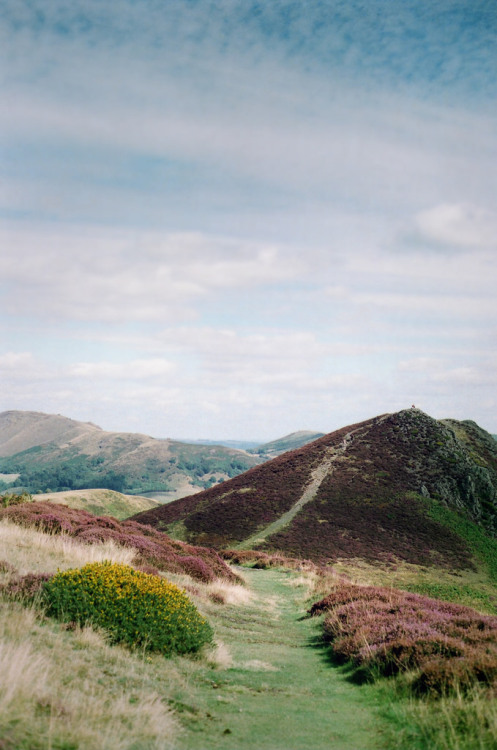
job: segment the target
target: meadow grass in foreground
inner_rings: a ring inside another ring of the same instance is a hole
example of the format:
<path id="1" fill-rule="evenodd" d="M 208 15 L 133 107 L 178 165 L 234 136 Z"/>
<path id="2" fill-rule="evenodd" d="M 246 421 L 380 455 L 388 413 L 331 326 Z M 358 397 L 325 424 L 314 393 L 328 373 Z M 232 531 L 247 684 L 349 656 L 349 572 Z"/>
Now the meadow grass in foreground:
<path id="1" fill-rule="evenodd" d="M 317 618 L 301 619 L 310 602 L 344 584 L 345 567 L 325 568 L 289 561 L 296 570 L 273 568 L 265 556 L 259 569 L 243 571 L 248 585 L 243 586 L 218 579 L 205 584 L 181 572 L 166 575 L 169 580 L 186 589 L 203 616 L 213 625 L 216 641 L 212 649 L 195 659 L 179 656 L 164 659 L 162 655 L 112 645 L 104 632 L 72 623 L 60 624 L 33 607 L 0 596 L 0 731 L 5 750 L 101 750 L 148 750 L 173 747 L 179 750 L 293 750 L 311 747 L 315 750 L 339 750 L 385 748 L 403 750 L 488 750 L 497 746 L 495 700 L 482 685 L 467 686 L 463 697 L 457 688 L 443 698 L 413 697 L 410 687 L 420 669 L 362 686 L 351 683 L 349 666 L 333 666 L 320 636 L 320 622 Z M 52 536 L 1 521 L 0 526 L 0 559 L 9 563 L 0 569 L 0 582 L 12 580 L 16 571 L 37 574 L 80 567 L 91 561 L 87 556 L 136 553 L 119 545 L 88 545 L 62 535 Z M 384 570 L 364 567 L 361 575 L 410 575 L 415 582 L 415 569 Z M 388 588 L 389 601 L 400 593 Z"/>
<path id="2" fill-rule="evenodd" d="M 45 616 L 41 610 L 4 597 L 0 599 L 1 664 L 0 679 L 0 728 L 5 750 L 93 750 L 98 748 L 131 750 L 174 747 L 183 750 L 236 749 L 299 750 L 304 746 L 327 750 L 332 734 L 340 750 L 356 747 L 378 748 L 376 728 L 371 742 L 371 726 L 375 726 L 376 714 L 360 692 L 323 664 L 320 651 L 309 647 L 309 639 L 317 633 L 314 621 L 300 621 L 304 598 L 300 588 L 287 585 L 295 574 L 281 571 L 247 571 L 246 576 L 263 575 L 254 586 L 243 586 L 220 580 L 204 584 L 186 577 L 184 573 L 170 575 L 180 586 L 185 584 L 196 605 L 214 626 L 216 641 L 212 649 L 195 659 L 179 656 L 168 658 L 142 650 L 130 650 L 111 644 L 104 632 L 72 623 L 62 624 Z M 39 531 L 27 530 L 33 537 L 16 537 L 23 547 L 16 553 L 3 546 L 8 558 L 14 560 L 22 552 L 23 570 L 39 574 Z M 72 541 L 65 549 L 63 536 L 46 539 L 59 545 L 58 552 L 51 551 L 51 570 L 62 561 L 66 569 L 75 567 L 75 559 L 67 559 L 67 549 L 78 557 L 78 565 L 85 565 L 84 553 L 92 548 Z M 7 568 L 0 576 L 4 582 L 16 574 Z M 339 721 L 328 706 L 341 706 Z M 16 665 L 26 665 L 26 670 L 16 670 Z"/>
<path id="3" fill-rule="evenodd" d="M 14 600 L 0 593 L 0 733 L 2 750 L 102 750 L 156 750 L 176 747 L 182 732 L 179 714 L 184 712 L 201 715 L 196 697 L 190 686 L 191 676 L 202 662 L 213 670 L 230 663 L 230 655 L 223 643 L 216 643 L 200 661 L 174 656 L 168 659 L 142 649 L 129 650 L 111 643 L 107 632 L 75 623 L 61 624 L 46 616 L 42 609 L 23 600 Z M 111 542 L 89 545 L 63 535 L 51 535 L 32 528 L 21 527 L 4 520 L 0 525 L 0 584 L 8 584 L 19 579 L 19 574 L 40 578 L 43 571 L 67 570 L 112 559 L 120 566 L 132 561 L 137 551 Z M 205 585 L 186 576 L 173 574 L 179 585 L 186 582 L 199 602 L 214 611 L 223 608 L 225 602 L 247 601 L 251 597 L 244 586 L 217 580 Z M 144 576 L 162 582 L 161 578 Z"/>

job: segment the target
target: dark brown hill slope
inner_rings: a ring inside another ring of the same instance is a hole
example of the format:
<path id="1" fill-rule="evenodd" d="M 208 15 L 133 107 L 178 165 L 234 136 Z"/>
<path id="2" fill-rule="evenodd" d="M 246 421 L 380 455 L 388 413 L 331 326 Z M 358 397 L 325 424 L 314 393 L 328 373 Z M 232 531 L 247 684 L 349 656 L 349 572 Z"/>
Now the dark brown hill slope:
<path id="1" fill-rule="evenodd" d="M 415 408 L 377 417 L 339 430 L 255 468 L 221 485 L 153 510 L 138 514 L 135 518 L 194 542 L 220 547 L 235 546 L 277 550 L 318 560 L 351 557 L 386 560 L 393 555 L 414 563 L 442 563 L 455 567 L 469 565 L 470 556 L 466 545 L 452 530 L 432 519 L 428 511 L 433 504 L 441 504 L 462 512 L 494 536 L 496 529 L 497 501 L 497 445 L 491 436 L 472 422 L 437 421 Z"/>

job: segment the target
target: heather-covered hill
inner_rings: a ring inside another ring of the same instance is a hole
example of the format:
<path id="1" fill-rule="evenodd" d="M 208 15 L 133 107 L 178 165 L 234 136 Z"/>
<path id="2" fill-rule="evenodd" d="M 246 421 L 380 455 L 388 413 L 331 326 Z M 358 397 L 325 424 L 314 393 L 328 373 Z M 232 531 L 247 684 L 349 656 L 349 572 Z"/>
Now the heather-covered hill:
<path id="1" fill-rule="evenodd" d="M 188 444 L 166 439 L 156 439 L 140 433 L 107 432 L 92 424 L 79 422 L 64 417 L 36 412 L 8 411 L 0 414 L 0 490 L 25 491 L 39 493 L 94 488 L 104 488 L 132 494 L 150 494 L 166 501 L 187 495 L 234 476 L 261 462 L 261 458 L 236 449 L 213 445 L 208 446 Z"/>
<path id="2" fill-rule="evenodd" d="M 190 541 L 220 547 L 236 546 L 278 550 L 316 560 L 361 557 L 370 560 L 399 558 L 411 563 L 444 565 L 454 568 L 471 566 L 471 550 L 451 521 L 457 512 L 492 536 L 496 532 L 497 496 L 497 445 L 490 435 L 472 422 L 437 421 L 415 408 L 392 414 L 387 414 L 336 431 L 305 446 L 252 469 L 222 485 L 138 515 L 138 519 Z"/>

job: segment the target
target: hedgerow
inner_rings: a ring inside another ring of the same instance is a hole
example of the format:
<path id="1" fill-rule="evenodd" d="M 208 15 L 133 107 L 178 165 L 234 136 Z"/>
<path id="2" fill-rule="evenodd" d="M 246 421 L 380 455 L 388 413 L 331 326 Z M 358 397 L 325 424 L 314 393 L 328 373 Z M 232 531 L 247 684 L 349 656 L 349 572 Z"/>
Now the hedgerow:
<path id="1" fill-rule="evenodd" d="M 173 584 L 159 577 L 138 571 L 126 565 L 110 563 L 93 563 L 80 568 L 57 573 L 43 588 L 43 600 L 48 614 L 64 621 L 84 625 L 89 623 L 109 631 L 112 641 L 169 655 L 174 653 L 183 654 L 196 652 L 212 640 L 213 632 L 210 626 L 183 591 Z"/>

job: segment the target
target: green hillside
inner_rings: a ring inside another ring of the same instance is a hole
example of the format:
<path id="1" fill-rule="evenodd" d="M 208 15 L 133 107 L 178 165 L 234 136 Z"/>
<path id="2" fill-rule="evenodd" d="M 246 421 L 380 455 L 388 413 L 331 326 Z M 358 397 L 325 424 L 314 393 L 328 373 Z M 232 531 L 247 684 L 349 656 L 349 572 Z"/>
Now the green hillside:
<path id="1" fill-rule="evenodd" d="M 71 490 L 53 493 L 35 494 L 32 500 L 66 505 L 71 508 L 86 510 L 97 516 L 109 515 L 120 520 L 142 511 L 158 507 L 160 503 L 154 499 L 135 495 L 126 495 L 112 490 L 102 489 L 87 489 L 83 490 Z"/>
<path id="2" fill-rule="evenodd" d="M 79 422 L 57 415 L 48 415 L 36 412 L 3 412 L 0 416 L 0 491 L 26 491 L 39 493 L 96 488 L 103 488 L 126 494 L 158 495 L 163 502 L 193 493 L 234 476 L 261 462 L 261 458 L 236 449 L 213 445 L 193 445 L 165 439 L 161 440 L 140 434 L 107 432 L 92 424 Z"/>
<path id="3" fill-rule="evenodd" d="M 250 453 L 269 459 L 288 451 L 297 449 L 323 436 L 324 433 L 308 431 L 297 431 L 279 439 L 260 445 L 255 448 L 249 450 Z"/>

